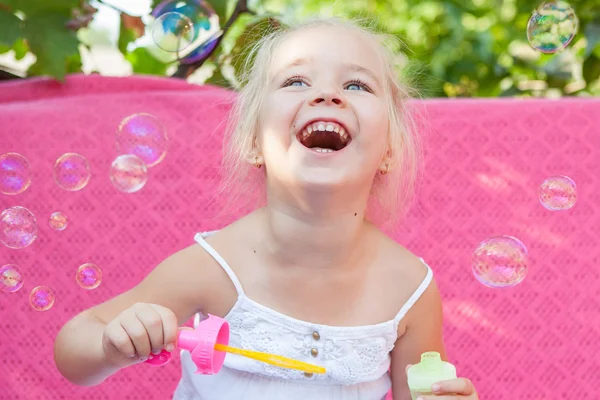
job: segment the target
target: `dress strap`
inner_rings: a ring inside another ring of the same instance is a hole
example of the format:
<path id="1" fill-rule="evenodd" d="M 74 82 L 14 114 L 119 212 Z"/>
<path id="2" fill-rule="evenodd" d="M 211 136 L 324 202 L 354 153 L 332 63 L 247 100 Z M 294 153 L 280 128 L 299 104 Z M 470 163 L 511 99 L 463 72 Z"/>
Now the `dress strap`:
<path id="1" fill-rule="evenodd" d="M 231 280 L 239 296 L 244 294 L 242 286 L 239 280 L 231 268 L 228 264 L 220 255 L 204 238 L 214 235 L 217 231 L 209 231 L 211 232 L 197 233 L 194 238 L 198 244 L 199 244 L 214 258 L 227 274 Z"/>
<path id="2" fill-rule="evenodd" d="M 431 282 L 433 277 L 433 273 L 431 269 L 425 262 L 421 257 L 420 259 L 427 268 L 427 273 L 424 279 L 416 290 L 404 305 L 398 313 L 394 319 L 394 323 L 397 325 L 400 321 L 421 296 L 428 287 Z"/>

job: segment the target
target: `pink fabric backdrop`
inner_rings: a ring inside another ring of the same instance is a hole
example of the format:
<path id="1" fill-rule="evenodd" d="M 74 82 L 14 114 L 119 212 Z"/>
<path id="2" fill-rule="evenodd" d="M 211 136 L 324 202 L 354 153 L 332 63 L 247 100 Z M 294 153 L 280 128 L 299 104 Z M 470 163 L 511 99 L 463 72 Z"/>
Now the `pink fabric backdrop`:
<path id="1" fill-rule="evenodd" d="M 535 100 L 498 99 L 494 100 L 436 100 L 421 103 L 430 117 L 429 160 L 416 204 L 403 227 L 394 233 L 395 238 L 431 263 L 445 301 L 445 333 L 449 354 L 461 373 L 476 382 L 483 399 L 596 399 L 600 372 L 600 268 L 600 201 L 600 101 L 591 99 Z M 168 399 L 179 377 L 178 360 L 158 369 L 140 365 L 124 371 L 96 388 L 75 388 L 59 376 L 53 363 L 52 342 L 59 328 L 74 314 L 133 286 L 165 256 L 191 243 L 194 232 L 219 228 L 236 216 L 213 218 L 219 204 L 208 205 L 218 169 L 223 122 L 233 94 L 217 88 L 193 86 L 174 80 L 136 77 L 122 78 L 71 76 L 63 86 L 43 78 L 0 84 L 0 154 L 14 150 L 30 159 L 34 180 L 28 191 L 16 196 L 0 195 L 0 209 L 18 205 L 29 208 L 37 217 L 40 237 L 28 248 L 17 250 L 0 247 L 0 264 L 19 264 L 25 275 L 25 285 L 18 293 L 0 293 L 0 399 Z M 115 156 L 114 131 L 124 117 L 143 111 L 162 119 L 168 130 L 172 145 L 163 163 L 150 169 L 148 185 L 139 193 L 123 194 L 111 187 L 107 168 Z M 477 244 L 487 237 L 506 234 L 518 237 L 528 246 L 532 264 L 523 284 L 510 289 L 490 289 L 479 284 L 470 273 L 470 257 Z M 79 152 L 90 160 L 93 178 L 81 192 L 67 192 L 57 187 L 52 178 L 52 164 L 64 152 Z M 551 175 L 568 175 L 578 183 L 578 202 L 569 212 L 550 212 L 540 206 L 536 194 L 541 181 Z M 84 262 L 94 262 L 104 271 L 104 282 L 94 291 L 80 289 L 73 278 L 76 268 Z M 48 285 L 56 291 L 56 304 L 48 312 L 35 312 L 28 304 L 29 290 L 38 285 Z M 66 212 L 71 223 L 63 233 L 50 230 L 46 220 L 56 210 Z"/>

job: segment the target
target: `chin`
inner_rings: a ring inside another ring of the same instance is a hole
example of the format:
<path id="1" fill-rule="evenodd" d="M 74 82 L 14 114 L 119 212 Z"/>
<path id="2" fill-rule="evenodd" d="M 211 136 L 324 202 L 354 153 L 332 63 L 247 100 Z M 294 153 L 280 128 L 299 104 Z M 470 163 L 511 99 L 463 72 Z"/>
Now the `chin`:
<path id="1" fill-rule="evenodd" d="M 358 187 L 363 186 L 369 180 L 364 176 L 357 176 L 350 171 L 346 170 L 333 170 L 329 168 L 299 168 L 294 176 L 295 183 L 300 187 L 308 191 L 333 191 L 346 190 L 350 189 L 354 190 Z"/>

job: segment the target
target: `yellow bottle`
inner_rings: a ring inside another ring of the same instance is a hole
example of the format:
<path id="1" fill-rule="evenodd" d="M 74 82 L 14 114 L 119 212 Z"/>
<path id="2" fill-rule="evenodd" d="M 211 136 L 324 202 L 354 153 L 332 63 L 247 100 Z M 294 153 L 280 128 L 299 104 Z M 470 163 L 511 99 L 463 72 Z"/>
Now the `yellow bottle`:
<path id="1" fill-rule="evenodd" d="M 439 353 L 435 352 L 426 352 L 421 355 L 421 362 L 410 367 L 407 372 L 408 383 L 411 393 L 412 399 L 415 400 L 421 395 L 432 395 L 431 387 L 434 383 L 445 380 L 457 379 L 456 368 L 449 362 L 442 361 Z"/>

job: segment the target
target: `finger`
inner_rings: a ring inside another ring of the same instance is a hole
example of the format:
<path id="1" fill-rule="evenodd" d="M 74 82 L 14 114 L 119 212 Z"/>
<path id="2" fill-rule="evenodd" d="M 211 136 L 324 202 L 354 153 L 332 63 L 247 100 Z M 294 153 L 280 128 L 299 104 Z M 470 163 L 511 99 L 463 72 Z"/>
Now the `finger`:
<path id="1" fill-rule="evenodd" d="M 136 353 L 134 345 L 129 336 L 123 327 L 119 324 L 109 324 L 106 328 L 106 336 L 108 339 L 108 345 L 113 348 L 118 352 L 126 356 L 131 358 L 135 357 Z"/>
<path id="2" fill-rule="evenodd" d="M 151 351 L 154 354 L 159 354 L 164 346 L 163 331 L 163 322 L 161 316 L 153 307 L 145 305 L 134 306 L 133 309 L 137 318 L 141 321 L 147 333 L 147 335 L 150 341 Z"/>
<path id="3" fill-rule="evenodd" d="M 470 380 L 463 378 L 458 378 L 460 379 L 455 379 L 443 381 L 438 382 L 432 385 L 432 391 L 437 394 L 454 394 L 466 396 L 471 395 L 475 392 L 474 387 Z"/>
<path id="4" fill-rule="evenodd" d="M 409 369 L 412 365 L 413 364 L 408 364 L 405 369 L 405 373 L 407 374 Z"/>
<path id="5" fill-rule="evenodd" d="M 131 340 L 135 349 L 135 353 L 139 358 L 144 359 L 148 357 L 151 351 L 151 347 L 150 338 L 148 337 L 148 333 L 142 322 L 134 315 L 127 318 L 124 318 L 120 321 L 121 325 Z"/>
<path id="6" fill-rule="evenodd" d="M 173 351 L 177 345 L 178 335 L 178 321 L 176 315 L 170 310 L 164 307 L 157 305 L 150 305 L 160 316 L 162 321 L 163 341 L 162 345 L 168 352 Z"/>

